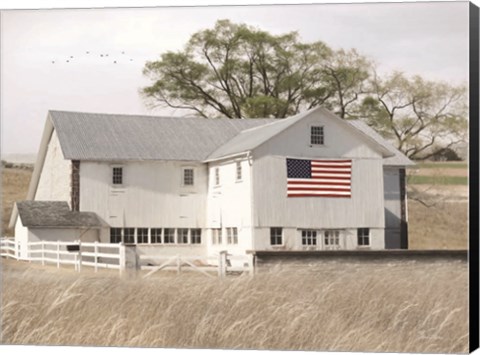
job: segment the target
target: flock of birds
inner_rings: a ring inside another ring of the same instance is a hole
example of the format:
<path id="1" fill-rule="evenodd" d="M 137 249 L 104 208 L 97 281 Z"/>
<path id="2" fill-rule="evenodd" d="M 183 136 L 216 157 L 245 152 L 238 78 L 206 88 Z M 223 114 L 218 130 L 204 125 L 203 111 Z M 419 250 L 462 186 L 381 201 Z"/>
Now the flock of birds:
<path id="1" fill-rule="evenodd" d="M 69 62 L 73 61 L 74 57 L 73 55 L 69 55 L 65 61 L 67 63 L 71 63 Z M 102 53 L 98 54 L 100 58 L 105 58 L 109 57 L 109 54 L 107 53 Z M 88 55 L 94 56 L 94 54 L 89 51 L 86 51 L 85 54 Z M 112 61 L 112 64 L 117 64 L 118 60 L 119 59 L 116 59 Z M 51 63 L 54 64 L 58 61 L 56 60 L 51 60 Z M 125 55 L 125 51 L 122 51 L 121 54 L 124 55 Z M 131 62 L 134 60 L 131 58 L 128 60 Z"/>

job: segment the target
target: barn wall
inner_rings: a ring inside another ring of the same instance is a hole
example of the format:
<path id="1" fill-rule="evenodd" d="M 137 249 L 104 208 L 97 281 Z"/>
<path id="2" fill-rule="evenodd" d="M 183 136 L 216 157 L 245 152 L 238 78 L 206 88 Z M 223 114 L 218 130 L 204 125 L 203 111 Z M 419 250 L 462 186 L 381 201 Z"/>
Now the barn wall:
<path id="1" fill-rule="evenodd" d="M 183 256 L 196 256 L 205 257 L 207 253 L 206 244 L 194 245 L 145 245 L 139 244 L 136 248 L 138 255 L 147 256 L 153 256 L 157 255 L 166 256 L 174 256 L 178 255 Z M 158 259 L 155 263 L 159 263 Z"/>
<path id="2" fill-rule="evenodd" d="M 254 227 L 269 227 L 278 226 L 294 228 L 317 228 L 321 229 L 350 228 L 384 228 L 384 210 L 383 169 L 381 159 L 353 159 L 352 170 L 352 198 L 300 197 L 287 197 L 287 181 L 286 160 L 284 156 L 265 156 L 254 160 L 253 168 L 254 214 Z"/>
<path id="3" fill-rule="evenodd" d="M 209 163 L 209 175 L 207 205 L 207 224 L 208 228 L 223 228 L 223 245 L 212 245 L 211 232 L 209 229 L 208 238 L 208 247 L 212 252 L 220 250 L 227 250 L 234 253 L 243 253 L 248 249 L 252 249 L 252 230 L 251 167 L 248 159 L 243 159 L 224 162 Z M 238 231 L 238 245 L 231 245 L 227 244 L 227 235 L 225 227 L 237 227 Z M 242 170 L 242 179 L 237 182 L 236 175 L 236 163 L 238 160 L 241 164 Z M 215 169 L 219 167 L 220 183 L 217 187 L 215 183 Z"/>
<path id="4" fill-rule="evenodd" d="M 365 159 L 369 158 L 376 159 L 381 158 L 381 154 L 375 150 L 349 125 L 344 123 L 321 112 L 316 111 L 304 118 L 297 123 L 277 135 L 254 150 L 253 157 L 257 158 L 269 155 L 279 155 L 292 157 L 319 158 L 360 158 Z M 310 146 L 310 126 L 324 126 L 324 145 L 320 146 Z"/>
<path id="5" fill-rule="evenodd" d="M 151 162 L 126 162 L 119 164 L 82 161 L 80 165 L 80 210 L 95 212 L 112 227 L 203 228 L 205 224 L 205 211 L 207 187 L 207 166 L 198 163 L 161 161 Z M 124 184 L 120 187 L 112 186 L 112 166 L 123 166 Z M 189 187 L 182 186 L 183 167 L 194 167 L 194 187 Z"/>
<path id="6" fill-rule="evenodd" d="M 318 229 L 317 240 L 317 246 L 303 246 L 301 240 L 301 232 L 296 228 L 283 228 L 283 246 L 270 245 L 270 228 L 255 228 L 254 234 L 256 250 L 294 250 L 298 251 L 305 250 L 329 250 L 323 244 L 323 230 Z M 345 250 L 364 249 L 366 247 L 358 247 L 357 240 L 357 229 L 346 229 L 340 231 L 340 245 L 339 249 Z M 370 245 L 367 249 L 384 249 L 384 231 L 380 228 L 370 228 Z"/>
<path id="7" fill-rule="evenodd" d="M 64 158 L 56 132 L 54 131 L 49 142 L 44 165 L 40 177 L 34 200 L 47 201 L 66 201 L 70 203 L 71 197 L 71 161 Z"/>

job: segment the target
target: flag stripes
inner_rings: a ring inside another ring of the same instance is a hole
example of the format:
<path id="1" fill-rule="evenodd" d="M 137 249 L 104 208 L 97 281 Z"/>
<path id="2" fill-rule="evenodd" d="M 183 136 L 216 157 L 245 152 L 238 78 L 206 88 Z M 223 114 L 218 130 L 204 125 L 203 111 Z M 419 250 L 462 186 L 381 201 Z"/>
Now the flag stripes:
<path id="1" fill-rule="evenodd" d="M 352 160 L 315 160 L 293 159 L 287 158 L 287 197 L 351 197 L 351 180 Z"/>

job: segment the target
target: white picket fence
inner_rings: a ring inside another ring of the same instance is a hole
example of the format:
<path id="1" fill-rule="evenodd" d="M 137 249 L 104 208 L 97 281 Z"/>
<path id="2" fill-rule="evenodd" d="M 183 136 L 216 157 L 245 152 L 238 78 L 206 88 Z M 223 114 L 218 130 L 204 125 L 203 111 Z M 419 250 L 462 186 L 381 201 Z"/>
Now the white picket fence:
<path id="1" fill-rule="evenodd" d="M 78 241 L 70 242 L 54 241 L 48 241 L 30 242 L 26 243 L 26 250 L 21 250 L 20 244 L 13 239 L 3 237 L 0 241 L 0 256 L 10 258 L 32 262 L 39 262 L 43 265 L 48 263 L 55 264 L 59 269 L 61 265 L 73 265 L 76 271 L 81 271 L 82 266 L 92 266 L 96 271 L 100 268 L 121 270 L 123 262 L 122 257 L 125 253 L 121 251 L 126 247 L 122 244 L 110 244 L 94 242 L 89 243 Z"/>
<path id="2" fill-rule="evenodd" d="M 178 274 L 187 270 L 195 271 L 212 278 L 216 274 L 220 277 L 224 277 L 229 273 L 235 272 L 239 273 L 248 272 L 250 276 L 254 274 L 254 263 L 252 255 L 230 255 L 225 250 L 214 256 L 149 255 L 133 255 L 133 260 L 131 253 L 127 258 L 126 247 L 123 243 L 101 243 L 97 242 L 89 243 L 78 241 L 71 242 L 49 241 L 28 242 L 25 250 L 21 250 L 21 245 L 12 238 L 0 238 L 0 256 L 13 259 L 34 262 L 39 262 L 43 265 L 55 263 L 58 269 L 62 265 L 73 265 L 76 271 L 80 272 L 83 266 L 93 267 L 96 272 L 100 269 L 117 269 L 121 272 L 128 268 L 146 270 L 150 271 L 143 277 L 147 277 L 160 270 L 176 270 Z"/>

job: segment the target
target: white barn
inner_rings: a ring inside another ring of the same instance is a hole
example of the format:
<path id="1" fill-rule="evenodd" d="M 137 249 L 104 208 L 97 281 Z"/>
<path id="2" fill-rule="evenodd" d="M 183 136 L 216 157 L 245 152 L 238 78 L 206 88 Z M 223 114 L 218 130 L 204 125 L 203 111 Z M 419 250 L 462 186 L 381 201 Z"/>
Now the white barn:
<path id="1" fill-rule="evenodd" d="M 15 238 L 20 242 L 53 238 L 63 240 L 86 239 L 104 242 L 135 244 L 138 252 L 144 254 L 212 255 L 223 249 L 240 255 L 247 251 L 282 250 L 369 249 L 408 248 L 405 179 L 405 168 L 413 163 L 380 136 L 362 122 L 343 120 L 323 108 L 317 108 L 282 120 L 264 119 L 216 119 L 140 116 L 49 111 L 26 202 L 16 203 L 9 224 L 15 228 Z M 45 211 L 56 211 L 46 218 Z"/>

